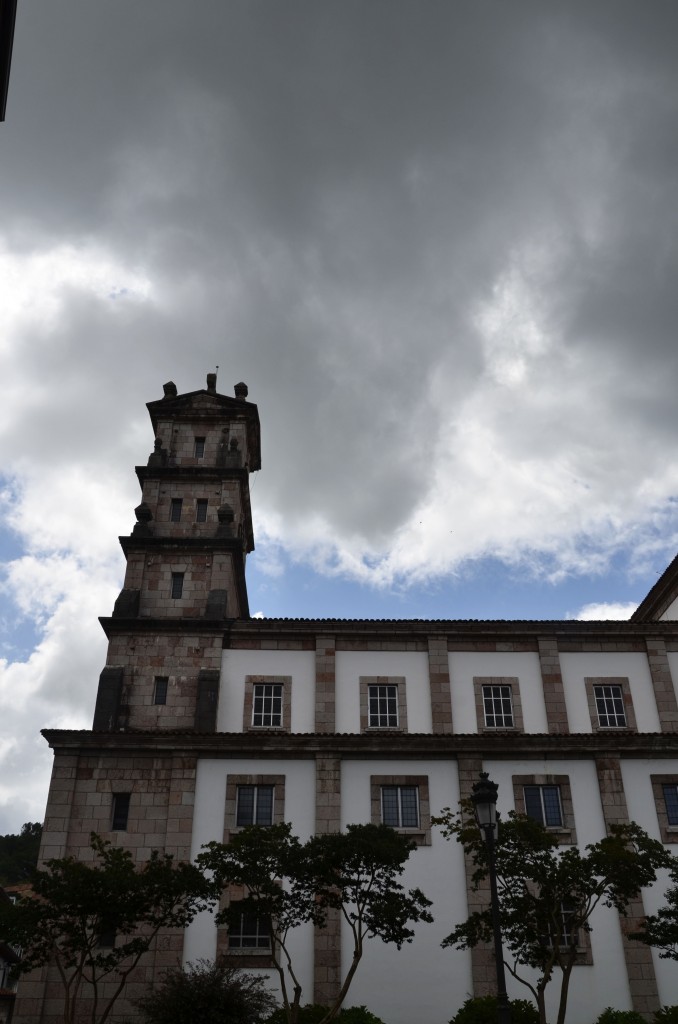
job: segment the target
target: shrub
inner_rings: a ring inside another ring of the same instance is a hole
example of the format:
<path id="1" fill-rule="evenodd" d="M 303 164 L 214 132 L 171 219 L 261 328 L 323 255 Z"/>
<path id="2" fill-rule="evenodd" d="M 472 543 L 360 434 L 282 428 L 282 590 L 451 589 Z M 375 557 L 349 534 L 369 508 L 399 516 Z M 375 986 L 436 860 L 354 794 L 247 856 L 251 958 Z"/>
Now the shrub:
<path id="1" fill-rule="evenodd" d="M 362 1005 L 346 1008 L 342 1008 L 337 1019 L 340 1024 L 383 1024 L 382 1020 Z M 673 1022 L 666 1022 L 666 1024 L 673 1024 Z"/>
<path id="2" fill-rule="evenodd" d="M 497 996 L 486 996 L 467 999 L 450 1022 L 450 1024 L 496 1024 L 498 1012 Z M 519 999 L 509 1000 L 511 1024 L 538 1024 L 539 1016 L 536 1006 L 527 1000 Z"/>
<path id="3" fill-rule="evenodd" d="M 335 1018 L 336 1024 L 384 1024 L 381 1020 L 364 1006 L 355 1006 L 347 1008 L 341 1008 Z M 298 1024 L 319 1024 L 330 1008 L 320 1004 L 308 1004 L 299 1008 Z M 266 1024 L 287 1024 L 287 1020 L 283 1006 L 279 1007 L 268 1019 Z"/>
<path id="4" fill-rule="evenodd" d="M 202 1024 L 222 1024 L 226 1020 L 231 1024 L 260 1024 L 270 1013 L 276 1002 L 275 996 L 264 988 L 264 979 L 236 968 L 222 968 L 209 961 L 200 960 L 193 964 L 189 964 L 185 970 L 170 970 L 163 972 L 161 985 L 137 1004 L 149 1024 L 194 1024 L 197 1020 Z"/>
<path id="5" fill-rule="evenodd" d="M 653 1024 L 678 1024 L 678 1006 L 674 1005 L 667 1006 L 664 1006 L 654 1013 L 653 1018 Z"/>
<path id="6" fill-rule="evenodd" d="M 319 1024 L 328 1011 L 328 1007 L 320 1004 L 307 1004 L 298 1008 L 298 1024 Z M 266 1024 L 287 1024 L 287 1018 L 284 1007 L 281 1006 L 276 1009 L 267 1020 Z"/>
<path id="7" fill-rule="evenodd" d="M 620 1010 L 610 1007 L 606 1007 L 604 1011 L 599 1016 L 594 1024 L 643 1024 L 644 1018 L 639 1012 L 631 1010 Z"/>

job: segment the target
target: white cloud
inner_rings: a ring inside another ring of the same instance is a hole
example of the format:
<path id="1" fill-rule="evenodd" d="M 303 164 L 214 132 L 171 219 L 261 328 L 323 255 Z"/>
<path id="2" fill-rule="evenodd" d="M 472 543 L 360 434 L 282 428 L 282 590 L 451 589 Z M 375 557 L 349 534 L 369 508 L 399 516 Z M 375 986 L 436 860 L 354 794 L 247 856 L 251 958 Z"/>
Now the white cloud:
<path id="1" fill-rule="evenodd" d="M 565 616 L 569 619 L 584 621 L 628 620 L 638 606 L 637 603 L 630 602 L 614 603 L 601 602 L 584 605 L 578 612 Z"/>

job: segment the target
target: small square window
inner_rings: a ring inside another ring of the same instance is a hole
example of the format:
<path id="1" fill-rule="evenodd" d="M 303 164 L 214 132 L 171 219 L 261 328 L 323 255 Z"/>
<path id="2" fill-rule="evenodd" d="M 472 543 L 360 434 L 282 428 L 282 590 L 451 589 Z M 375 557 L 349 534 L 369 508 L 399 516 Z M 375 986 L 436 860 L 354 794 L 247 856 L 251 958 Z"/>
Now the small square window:
<path id="1" fill-rule="evenodd" d="M 97 940 L 97 946 L 100 948 L 115 948 L 116 932 L 112 929 L 101 931 Z"/>
<path id="2" fill-rule="evenodd" d="M 267 683 L 265 684 L 255 684 L 253 690 L 252 726 L 259 727 L 280 728 L 282 724 L 283 700 L 283 684 Z"/>
<path id="3" fill-rule="evenodd" d="M 485 726 L 489 728 L 505 729 L 514 727 L 513 703 L 512 698 L 512 689 L 510 685 L 483 685 L 482 692 Z"/>
<path id="4" fill-rule="evenodd" d="M 207 521 L 208 499 L 196 499 L 196 522 L 203 523 Z"/>
<path id="5" fill-rule="evenodd" d="M 398 714 L 398 685 L 386 684 L 388 685 L 368 685 L 368 728 L 397 728 L 399 723 Z"/>
<path id="6" fill-rule="evenodd" d="M 184 581 L 184 572 L 173 572 L 171 575 L 171 599 L 178 599 L 182 598 Z"/>
<path id="7" fill-rule="evenodd" d="M 418 786 L 381 786 L 382 814 L 382 823 L 396 829 L 415 828 L 420 827 Z"/>
<path id="8" fill-rule="evenodd" d="M 112 818 L 111 829 L 115 831 L 127 831 L 131 793 L 113 793 L 112 810 Z"/>
<path id="9" fill-rule="evenodd" d="M 241 827 L 251 825 L 269 826 L 273 824 L 274 785 L 238 785 L 237 793 L 236 826 Z"/>
<path id="10" fill-rule="evenodd" d="M 194 437 L 194 457 L 201 460 L 204 456 L 205 450 L 205 437 Z"/>
<path id="11" fill-rule="evenodd" d="M 183 500 L 180 498 L 171 498 L 170 519 L 171 522 L 180 522 L 181 520 L 182 508 Z"/>
<path id="12" fill-rule="evenodd" d="M 270 950 L 271 946 L 270 931 L 270 923 L 268 919 L 257 915 L 251 912 L 244 912 L 237 915 L 237 910 L 229 924 L 228 931 L 228 941 L 229 949 Z"/>
<path id="13" fill-rule="evenodd" d="M 528 785 L 523 787 L 526 814 L 546 827 L 563 827 L 563 816 L 560 792 L 560 787 L 556 785 Z"/>
<path id="14" fill-rule="evenodd" d="M 627 724 L 622 687 L 616 683 L 606 685 L 594 685 L 593 690 L 600 728 L 626 728 Z"/>
<path id="15" fill-rule="evenodd" d="M 167 703 L 168 683 L 169 682 L 168 677 L 156 677 L 154 684 L 154 705 L 164 705 Z"/>

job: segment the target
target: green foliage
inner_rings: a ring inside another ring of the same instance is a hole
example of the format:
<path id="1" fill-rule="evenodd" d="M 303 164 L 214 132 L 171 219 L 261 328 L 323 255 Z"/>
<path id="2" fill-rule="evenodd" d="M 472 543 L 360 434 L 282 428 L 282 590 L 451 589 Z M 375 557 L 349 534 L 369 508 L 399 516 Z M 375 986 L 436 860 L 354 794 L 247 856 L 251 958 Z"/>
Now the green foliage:
<path id="1" fill-rule="evenodd" d="M 486 996 L 467 999 L 449 1024 L 496 1024 L 498 1017 L 498 1002 L 496 996 L 490 995 Z M 539 1017 L 536 1007 L 527 1000 L 516 999 L 509 1001 L 511 1024 L 538 1024 Z"/>
<path id="2" fill-rule="evenodd" d="M 92 833 L 93 860 L 87 863 L 71 857 L 47 861 L 45 869 L 34 872 L 31 893 L 15 904 L 0 904 L 0 933 L 7 942 L 22 949 L 22 958 L 16 969 L 19 975 L 53 962 L 64 988 L 64 1023 L 73 1024 L 83 995 L 89 1000 L 91 1024 L 104 1024 L 131 973 L 162 927 L 185 928 L 198 911 L 210 905 L 208 884 L 199 870 L 190 864 L 174 864 L 172 857 L 153 852 L 149 861 L 137 868 L 129 851 L 114 846 Z M 115 935 L 114 946 L 100 945 L 101 936 Z M 104 999 L 101 988 L 104 980 L 109 983 Z"/>
<path id="3" fill-rule="evenodd" d="M 619 1010 L 607 1006 L 599 1016 L 594 1024 L 644 1024 L 645 1019 L 639 1012 L 631 1010 Z"/>
<path id="4" fill-rule="evenodd" d="M 37 865 L 42 832 L 42 827 L 40 823 L 27 822 L 23 825 L 19 834 L 8 834 L 0 837 L 0 885 L 6 886 L 28 881 Z"/>
<path id="5" fill-rule="evenodd" d="M 653 1024 L 678 1024 L 678 1005 L 669 1005 L 662 1007 L 653 1014 Z"/>
<path id="6" fill-rule="evenodd" d="M 363 1005 L 346 1008 L 342 1008 L 338 1015 L 339 1024 L 384 1024 L 380 1019 Z"/>
<path id="7" fill-rule="evenodd" d="M 500 821 L 495 847 L 502 938 L 509 972 L 532 992 L 538 1007 L 540 1024 L 546 1024 L 545 989 L 557 969 L 562 975 L 557 1024 L 564 1024 L 570 975 L 576 961 L 581 936 L 591 930 L 590 917 L 599 903 L 623 913 L 642 888 L 655 882 L 657 870 L 672 861 L 662 844 L 652 839 L 635 823 L 613 826 L 608 835 L 582 852 L 576 847 L 559 848 L 557 838 L 534 819 L 511 812 L 506 821 Z M 458 815 L 446 810 L 436 822 L 447 838 L 454 838 L 472 858 L 474 865 L 473 884 L 476 890 L 489 874 L 488 847 L 467 806 Z M 444 940 L 443 945 L 467 948 L 492 940 L 492 921 L 490 908 L 472 914 Z M 520 973 L 523 967 L 537 971 L 536 983 Z"/>
<path id="8" fill-rule="evenodd" d="M 142 1011 L 147 1024 L 193 1024 L 198 1021 L 203 1024 L 257 1024 L 267 1018 L 276 1002 L 275 997 L 264 988 L 264 979 L 236 968 L 220 967 L 209 961 L 202 960 L 187 966 L 186 970 L 169 970 L 163 973 L 161 985 L 137 1004 Z"/>
<path id="9" fill-rule="evenodd" d="M 337 1024 L 384 1024 L 381 1020 L 364 1006 L 356 1006 L 341 1009 L 336 1016 Z M 327 1015 L 330 1008 L 321 1004 L 308 1004 L 299 1008 L 298 1024 L 320 1024 Z M 268 1019 L 267 1024 L 286 1024 L 287 1019 L 284 1007 L 279 1007 Z"/>
<path id="10" fill-rule="evenodd" d="M 654 915 L 648 915 L 645 920 L 641 929 L 637 932 L 631 933 L 630 937 L 660 950 L 659 954 L 660 958 L 678 960 L 678 860 L 671 858 L 670 871 L 670 877 L 673 884 L 668 888 L 665 894 L 665 905 Z"/>
<path id="11" fill-rule="evenodd" d="M 326 1016 L 328 1011 L 328 1007 L 322 1004 L 307 1004 L 298 1008 L 298 1024 L 319 1024 Z M 276 1009 L 267 1020 L 266 1024 L 287 1024 L 287 1015 L 284 1005 Z"/>
<path id="12" fill-rule="evenodd" d="M 229 844 L 209 843 L 197 859 L 201 867 L 213 874 L 215 899 L 226 885 L 242 885 L 248 894 L 242 901 L 219 912 L 217 922 L 233 922 L 243 911 L 254 914 L 269 924 L 274 955 L 273 966 L 279 976 L 287 1024 L 299 1024 L 302 989 L 292 961 L 289 939 L 292 932 L 301 925 L 311 923 L 320 928 L 326 926 L 328 910 L 336 909 L 349 925 L 354 945 L 352 960 L 335 1004 L 327 1010 L 322 1024 L 327 1024 L 337 1015 L 362 956 L 364 939 L 375 936 L 400 948 L 414 937 L 413 923 L 432 920 L 429 901 L 418 888 L 406 891 L 398 880 L 414 845 L 389 827 L 372 825 L 349 825 L 345 833 L 312 836 L 304 845 L 292 834 L 289 823 L 265 827 L 251 826 L 234 836 Z"/>

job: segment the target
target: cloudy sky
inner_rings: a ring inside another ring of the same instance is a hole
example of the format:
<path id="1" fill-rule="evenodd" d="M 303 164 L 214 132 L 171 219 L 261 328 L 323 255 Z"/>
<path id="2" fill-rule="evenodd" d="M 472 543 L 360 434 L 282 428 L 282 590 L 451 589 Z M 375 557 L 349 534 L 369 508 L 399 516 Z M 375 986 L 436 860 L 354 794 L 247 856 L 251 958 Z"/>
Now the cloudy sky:
<path id="1" fill-rule="evenodd" d="M 626 617 L 678 550 L 678 343 L 678 6 L 674 0 L 567 0 L 263 0 L 19 0 L 7 119 L 0 127 L 0 551 L 0 833 L 42 817 L 51 758 L 40 727 L 88 727 L 106 647 L 96 616 L 109 613 L 125 569 L 116 536 L 130 531 L 139 494 L 133 466 L 145 462 L 154 442 L 145 406 L 172 379 L 181 392 L 199 389 L 218 364 L 220 392 L 245 379 L 262 418 L 263 470 L 252 480 L 257 549 L 248 566 L 251 611 L 267 615 L 475 618 Z"/>

